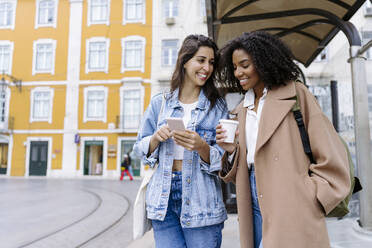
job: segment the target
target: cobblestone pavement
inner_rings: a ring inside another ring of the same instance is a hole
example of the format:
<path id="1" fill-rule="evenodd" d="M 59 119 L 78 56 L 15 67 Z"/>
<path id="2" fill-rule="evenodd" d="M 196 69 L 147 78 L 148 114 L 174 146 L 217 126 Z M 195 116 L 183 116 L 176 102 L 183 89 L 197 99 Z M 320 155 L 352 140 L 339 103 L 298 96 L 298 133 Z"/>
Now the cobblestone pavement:
<path id="1" fill-rule="evenodd" d="M 140 184 L 139 180 L 121 182 L 112 180 L 89 179 L 77 180 L 34 178 L 23 179 L 15 178 L 0 178 L 0 233 L 1 247 L 86 247 L 127 247 L 132 240 L 132 204 L 137 190 Z"/>

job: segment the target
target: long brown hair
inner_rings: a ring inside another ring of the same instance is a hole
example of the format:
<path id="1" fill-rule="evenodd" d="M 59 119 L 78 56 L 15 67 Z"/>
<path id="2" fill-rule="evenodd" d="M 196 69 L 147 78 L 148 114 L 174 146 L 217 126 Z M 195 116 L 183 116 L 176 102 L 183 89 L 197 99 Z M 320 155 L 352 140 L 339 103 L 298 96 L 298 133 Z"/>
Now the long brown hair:
<path id="1" fill-rule="evenodd" d="M 219 58 L 217 45 L 209 38 L 203 35 L 190 35 L 185 38 L 179 51 L 175 69 L 172 76 L 171 83 L 171 92 L 173 92 L 178 88 L 182 88 L 183 82 L 184 84 L 185 70 L 184 65 L 196 54 L 200 47 L 208 47 L 213 49 L 214 57 L 213 71 L 211 75 L 206 82 L 202 87 L 203 91 L 210 103 L 210 110 L 216 103 L 222 110 L 224 107 L 224 102 L 215 84 L 215 76 Z"/>

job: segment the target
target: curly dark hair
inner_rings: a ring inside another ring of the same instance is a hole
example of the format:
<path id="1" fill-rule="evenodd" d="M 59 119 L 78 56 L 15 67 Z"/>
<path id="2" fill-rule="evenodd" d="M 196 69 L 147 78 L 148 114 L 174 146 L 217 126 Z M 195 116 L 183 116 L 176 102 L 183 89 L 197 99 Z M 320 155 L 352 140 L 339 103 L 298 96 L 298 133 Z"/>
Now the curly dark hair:
<path id="1" fill-rule="evenodd" d="M 214 62 L 213 71 L 211 75 L 206 82 L 202 87 L 203 91 L 207 98 L 210 102 L 210 107 L 209 109 L 213 108 L 217 104 L 222 110 L 224 107 L 224 102 L 222 97 L 220 93 L 215 84 L 216 74 L 218 64 L 219 60 L 218 48 L 213 40 L 203 35 L 188 35 L 184 40 L 178 54 L 178 56 L 174 72 L 173 73 L 171 81 L 171 92 L 173 92 L 179 87 L 180 89 L 184 82 L 185 72 L 184 65 L 196 54 L 200 47 L 208 47 L 213 49 L 214 55 Z"/>
<path id="2" fill-rule="evenodd" d="M 244 91 L 236 77 L 234 75 L 234 67 L 232 61 L 232 55 L 235 50 L 241 49 L 248 53 L 252 59 L 256 70 L 259 76 L 264 83 L 265 87 L 269 89 L 277 86 L 284 85 L 290 81 L 298 79 L 300 73 L 298 67 L 293 61 L 294 57 L 290 49 L 277 37 L 267 32 L 261 31 L 255 31 L 248 33 L 244 33 L 240 36 L 228 42 L 220 51 L 220 64 L 217 77 L 222 87 L 231 91 L 244 93 Z"/>

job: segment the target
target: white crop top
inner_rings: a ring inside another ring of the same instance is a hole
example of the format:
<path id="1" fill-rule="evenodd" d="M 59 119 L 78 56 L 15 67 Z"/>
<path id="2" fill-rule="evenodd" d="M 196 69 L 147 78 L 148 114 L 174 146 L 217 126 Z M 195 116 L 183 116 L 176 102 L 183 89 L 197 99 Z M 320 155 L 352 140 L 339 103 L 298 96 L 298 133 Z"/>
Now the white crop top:
<path id="1" fill-rule="evenodd" d="M 184 104 L 180 102 L 180 104 L 182 107 L 184 111 L 183 122 L 186 129 L 187 129 L 187 125 L 191 119 L 191 111 L 196 108 L 198 102 L 196 102 L 189 104 Z M 181 160 L 183 159 L 184 151 L 184 147 L 181 146 L 174 143 L 174 159 L 177 160 Z"/>

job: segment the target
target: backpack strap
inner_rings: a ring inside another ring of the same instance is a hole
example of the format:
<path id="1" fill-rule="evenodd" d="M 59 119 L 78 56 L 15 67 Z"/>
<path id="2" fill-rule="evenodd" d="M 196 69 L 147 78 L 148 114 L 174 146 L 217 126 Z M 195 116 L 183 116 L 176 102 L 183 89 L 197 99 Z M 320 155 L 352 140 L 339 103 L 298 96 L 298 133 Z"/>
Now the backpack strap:
<path id="1" fill-rule="evenodd" d="M 312 154 L 312 152 L 308 135 L 305 128 L 302 115 L 300 108 L 299 99 L 298 95 L 296 93 L 296 96 L 290 99 L 295 100 L 297 100 L 295 104 L 292 108 L 292 112 L 294 113 L 294 117 L 298 126 L 299 129 L 302 142 L 305 153 L 308 157 L 311 163 L 316 163 L 316 162 Z M 362 190 L 363 188 L 360 182 L 359 178 L 354 176 L 354 180 L 355 184 L 354 183 L 352 194 L 353 194 Z M 344 144 L 347 149 L 347 146 L 345 142 Z M 311 174 L 309 169 L 308 173 Z M 348 149 L 347 152 L 349 152 Z"/>
<path id="2" fill-rule="evenodd" d="M 305 128 L 299 102 L 299 98 L 297 94 L 296 95 L 293 99 L 297 100 L 296 101 L 295 105 L 292 107 L 292 111 L 298 127 L 299 129 L 300 134 L 304 150 L 305 153 L 308 157 L 311 163 L 316 163 L 316 162 L 313 156 L 310 144 L 309 137 Z"/>

